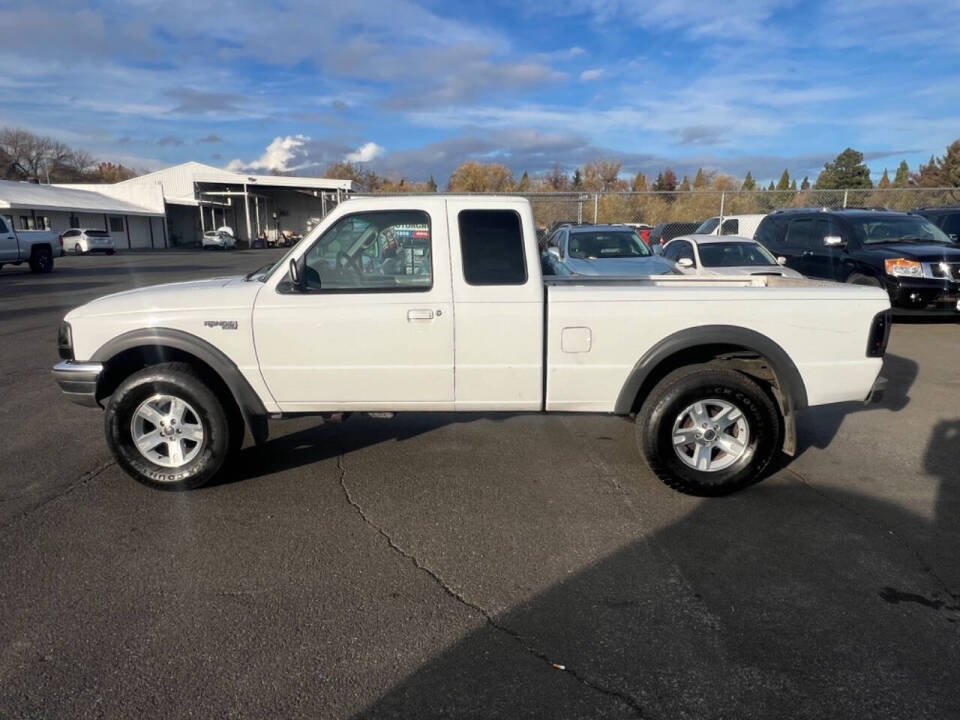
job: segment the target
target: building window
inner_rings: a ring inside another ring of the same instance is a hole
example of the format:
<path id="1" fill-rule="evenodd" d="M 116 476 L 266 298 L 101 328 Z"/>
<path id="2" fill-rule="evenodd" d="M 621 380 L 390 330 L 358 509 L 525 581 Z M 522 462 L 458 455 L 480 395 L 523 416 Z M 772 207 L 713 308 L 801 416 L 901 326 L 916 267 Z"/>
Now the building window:
<path id="1" fill-rule="evenodd" d="M 69 221 L 69 228 L 80 228 L 80 222 L 78 217 L 74 215 L 71 215 Z"/>
<path id="2" fill-rule="evenodd" d="M 34 221 L 32 217 L 24 215 L 20 217 L 20 224 L 22 230 L 31 230 L 35 229 Z"/>
<path id="3" fill-rule="evenodd" d="M 122 217 L 112 216 L 109 219 L 109 226 L 110 232 L 115 233 L 124 232 L 124 222 Z"/>
<path id="4" fill-rule="evenodd" d="M 50 220 L 48 216 L 36 216 L 35 223 L 36 229 L 47 230 L 51 230 L 51 225 Z"/>

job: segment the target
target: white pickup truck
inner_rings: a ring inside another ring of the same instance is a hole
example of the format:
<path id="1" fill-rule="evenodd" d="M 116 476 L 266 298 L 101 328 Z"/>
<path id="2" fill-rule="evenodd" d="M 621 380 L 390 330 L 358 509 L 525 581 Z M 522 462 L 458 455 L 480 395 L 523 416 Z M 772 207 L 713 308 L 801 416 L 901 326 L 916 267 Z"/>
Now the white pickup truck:
<path id="1" fill-rule="evenodd" d="M 612 413 L 635 418 L 637 444 L 652 470 L 666 483 L 682 491 L 705 494 L 728 492 L 760 477 L 776 453 L 793 449 L 795 411 L 812 405 L 865 400 L 876 390 L 889 330 L 889 298 L 876 288 L 773 277 L 701 278 L 678 276 L 614 279 L 542 278 L 533 214 L 527 200 L 510 197 L 431 195 L 353 199 L 343 203 L 274 266 L 247 275 L 149 287 L 99 298 L 68 313 L 58 335 L 61 361 L 52 371 L 65 394 L 80 403 L 105 406 L 107 441 L 119 464 L 137 480 L 156 488 L 187 489 L 208 482 L 241 445 L 245 428 L 258 444 L 267 438 L 267 418 L 362 411 L 389 416 L 396 412 L 569 412 Z"/>
<path id="2" fill-rule="evenodd" d="M 5 264 L 19 265 L 27 261 L 32 272 L 39 273 L 50 273 L 53 268 L 54 257 L 61 255 L 61 245 L 58 233 L 54 231 L 33 230 L 29 231 L 16 231 L 7 217 L 0 216 L 0 269 Z"/>

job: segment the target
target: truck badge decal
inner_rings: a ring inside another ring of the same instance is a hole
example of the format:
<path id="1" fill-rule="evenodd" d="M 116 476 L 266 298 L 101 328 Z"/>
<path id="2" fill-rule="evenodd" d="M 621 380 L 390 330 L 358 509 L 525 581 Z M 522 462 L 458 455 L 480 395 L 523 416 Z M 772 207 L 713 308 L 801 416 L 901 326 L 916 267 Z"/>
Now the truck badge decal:
<path id="1" fill-rule="evenodd" d="M 224 321 L 226 320 L 207 320 L 203 322 L 206 327 L 210 328 L 219 327 L 226 330 L 236 330 L 238 327 L 238 322 L 235 320 Z"/>

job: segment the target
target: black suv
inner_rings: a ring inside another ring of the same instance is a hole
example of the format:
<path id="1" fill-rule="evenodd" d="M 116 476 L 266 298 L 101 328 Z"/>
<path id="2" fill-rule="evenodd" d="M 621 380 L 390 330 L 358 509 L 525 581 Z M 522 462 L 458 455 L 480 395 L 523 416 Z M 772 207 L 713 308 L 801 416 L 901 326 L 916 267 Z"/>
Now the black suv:
<path id="1" fill-rule="evenodd" d="M 960 239 L 960 207 L 955 206 L 951 207 L 934 207 L 917 209 L 914 213 L 924 217 L 941 229 L 946 234 L 956 242 Z"/>
<path id="2" fill-rule="evenodd" d="M 960 308 L 960 246 L 923 216 L 880 209 L 851 209 L 839 210 L 800 208 L 776 211 L 766 216 L 757 229 L 755 238 L 775 255 L 786 258 L 786 265 L 810 277 L 886 288 L 894 307 L 911 310 L 942 310 L 956 313 Z"/>

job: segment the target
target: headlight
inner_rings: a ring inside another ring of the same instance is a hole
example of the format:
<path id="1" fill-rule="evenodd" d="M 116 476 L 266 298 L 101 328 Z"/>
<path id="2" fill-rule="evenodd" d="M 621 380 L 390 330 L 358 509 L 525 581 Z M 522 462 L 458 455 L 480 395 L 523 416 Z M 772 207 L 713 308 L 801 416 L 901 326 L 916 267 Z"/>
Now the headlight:
<path id="1" fill-rule="evenodd" d="M 59 356 L 63 359 L 74 360 L 74 354 L 72 344 L 72 329 L 69 323 L 63 321 L 58 328 L 58 346 Z"/>
<path id="2" fill-rule="evenodd" d="M 917 261 L 901 258 L 885 259 L 885 270 L 888 275 L 900 277 L 922 277 L 923 275 L 921 263 Z"/>

